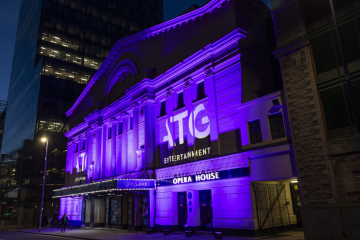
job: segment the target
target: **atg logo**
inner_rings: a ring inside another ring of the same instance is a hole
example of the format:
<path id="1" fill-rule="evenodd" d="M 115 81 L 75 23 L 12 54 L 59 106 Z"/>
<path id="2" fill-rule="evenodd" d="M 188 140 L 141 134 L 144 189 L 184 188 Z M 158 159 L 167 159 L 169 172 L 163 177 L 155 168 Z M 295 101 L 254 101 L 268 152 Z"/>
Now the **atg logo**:
<path id="1" fill-rule="evenodd" d="M 207 137 L 210 133 L 210 122 L 208 116 L 204 116 L 201 120 L 202 125 L 209 123 L 204 131 L 199 131 L 193 123 L 194 123 L 197 116 L 200 112 L 205 110 L 205 108 L 204 104 L 199 104 L 190 114 L 188 121 L 188 125 L 190 134 L 195 137 L 201 139 Z M 183 125 L 184 119 L 188 116 L 188 112 L 187 110 L 185 111 L 174 116 L 175 117 L 170 117 L 170 123 L 177 122 L 178 122 L 179 126 L 179 144 L 183 144 L 184 142 L 184 132 Z M 167 118 L 166 120 L 166 125 L 167 135 L 163 137 L 163 142 L 168 142 L 170 148 L 174 146 L 174 141 L 169 128 L 169 123 Z"/>

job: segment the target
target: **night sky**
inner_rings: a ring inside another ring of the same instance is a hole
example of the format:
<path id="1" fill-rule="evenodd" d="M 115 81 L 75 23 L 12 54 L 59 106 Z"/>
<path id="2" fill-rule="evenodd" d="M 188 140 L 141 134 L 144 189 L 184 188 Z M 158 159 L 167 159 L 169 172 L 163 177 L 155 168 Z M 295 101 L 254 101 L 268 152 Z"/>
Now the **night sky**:
<path id="1" fill-rule="evenodd" d="M 6 100 L 9 84 L 12 62 L 15 41 L 17 25 L 19 13 L 20 4 L 21 0 L 4 0 L 0 2 L 0 69 L 0 100 Z M 164 22 L 179 15 L 190 6 L 195 3 L 200 6 L 204 4 L 208 0 L 163 0 L 164 6 Z M 264 2 L 270 7 L 269 0 L 260 0 Z"/>

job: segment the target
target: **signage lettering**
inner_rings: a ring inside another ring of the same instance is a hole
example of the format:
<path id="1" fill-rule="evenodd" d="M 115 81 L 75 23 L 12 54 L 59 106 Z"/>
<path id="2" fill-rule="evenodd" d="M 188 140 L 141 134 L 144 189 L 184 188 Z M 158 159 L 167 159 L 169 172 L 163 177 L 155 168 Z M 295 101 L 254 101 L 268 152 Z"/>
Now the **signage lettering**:
<path id="1" fill-rule="evenodd" d="M 86 180 L 86 176 L 81 177 L 75 178 L 75 182 L 81 181 L 82 180 Z"/>
<path id="2" fill-rule="evenodd" d="M 250 171 L 249 167 L 241 167 L 243 168 L 239 168 L 224 170 L 216 171 L 216 169 L 212 170 L 212 172 L 199 172 L 193 175 L 184 176 L 180 177 L 176 177 L 167 179 L 158 180 L 157 182 L 157 186 L 161 187 L 162 186 L 166 186 L 182 184 L 198 182 L 207 181 L 215 181 L 221 179 L 225 179 L 242 177 L 246 177 L 250 176 Z"/>
<path id="3" fill-rule="evenodd" d="M 209 123 L 204 131 L 199 131 L 193 123 L 194 123 L 197 116 L 201 111 L 205 110 L 205 107 L 203 103 L 196 106 L 196 107 L 193 112 L 190 113 L 188 127 L 189 125 L 189 131 L 191 135 L 196 137 L 197 138 L 201 139 L 207 137 L 210 133 L 210 122 L 208 116 L 203 116 L 200 123 L 205 124 Z M 179 124 L 179 144 L 183 144 L 184 142 L 184 132 L 183 125 L 184 119 L 188 116 L 188 112 L 187 110 L 183 112 L 178 114 L 173 117 L 170 117 L 170 123 L 174 122 L 178 122 Z M 167 118 L 165 124 L 167 132 L 167 135 L 163 137 L 163 142 L 167 141 L 170 147 L 174 147 L 174 142 L 169 126 L 168 120 Z"/>
<path id="4" fill-rule="evenodd" d="M 189 158 L 191 158 L 195 156 L 202 156 L 209 155 L 211 147 L 207 147 L 209 148 L 199 149 L 201 150 L 191 151 L 187 152 L 187 153 L 170 156 L 168 158 L 164 158 L 164 163 L 166 164 L 172 162 L 180 161 L 181 160 L 185 160 Z"/>
<path id="5" fill-rule="evenodd" d="M 204 181 L 220 179 L 219 172 L 213 172 L 209 173 L 199 174 L 195 175 L 195 182 Z M 184 176 L 186 177 L 181 177 L 173 178 L 173 184 L 176 184 L 189 183 L 193 182 L 193 176 Z"/>

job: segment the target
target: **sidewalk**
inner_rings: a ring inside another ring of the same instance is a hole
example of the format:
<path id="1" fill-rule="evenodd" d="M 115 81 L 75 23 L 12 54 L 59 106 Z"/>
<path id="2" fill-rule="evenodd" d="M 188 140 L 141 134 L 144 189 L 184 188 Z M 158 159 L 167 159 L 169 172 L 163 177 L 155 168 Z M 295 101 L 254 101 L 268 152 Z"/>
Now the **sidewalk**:
<path id="1" fill-rule="evenodd" d="M 36 228 L 36 225 L 30 225 L 26 227 L 22 224 L 20 225 L 12 225 L 0 226 L 0 229 L 32 229 Z"/>
<path id="2" fill-rule="evenodd" d="M 31 228 L 33 229 L 17 229 L 16 231 L 32 234 L 38 234 L 52 236 L 64 237 L 68 238 L 92 240 L 99 240 L 103 239 L 110 240 L 122 238 L 120 239 L 125 240 L 155 239 L 159 240 L 164 239 L 172 239 L 176 240 L 185 239 L 190 239 L 182 232 L 178 232 L 172 233 L 168 236 L 166 236 L 162 233 L 157 233 L 149 235 L 143 232 L 128 232 L 127 230 L 93 229 L 72 229 L 74 230 L 67 229 L 65 233 L 61 233 L 60 230 L 55 228 L 53 229 L 46 228 L 41 230 L 39 234 L 37 229 Z M 304 240 L 304 235 L 302 229 L 296 229 L 291 231 L 274 235 L 253 238 L 247 237 L 224 236 L 223 239 L 242 240 L 255 240 L 259 239 L 276 240 Z M 192 237 L 201 240 L 209 240 L 215 239 L 213 235 L 203 234 L 194 234 Z"/>

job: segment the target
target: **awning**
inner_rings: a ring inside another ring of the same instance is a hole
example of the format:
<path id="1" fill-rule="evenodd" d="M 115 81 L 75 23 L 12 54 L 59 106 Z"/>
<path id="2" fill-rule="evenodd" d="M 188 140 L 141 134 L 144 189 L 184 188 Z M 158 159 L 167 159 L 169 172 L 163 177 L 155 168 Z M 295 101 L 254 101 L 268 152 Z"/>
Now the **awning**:
<path id="1" fill-rule="evenodd" d="M 86 195 L 94 193 L 113 191 L 137 190 L 149 190 L 155 188 L 155 179 L 113 179 L 104 181 L 94 182 L 89 184 L 85 184 L 77 186 L 68 187 L 56 190 L 54 190 L 54 194 L 53 198 L 63 197 L 67 196 L 71 196 Z"/>

